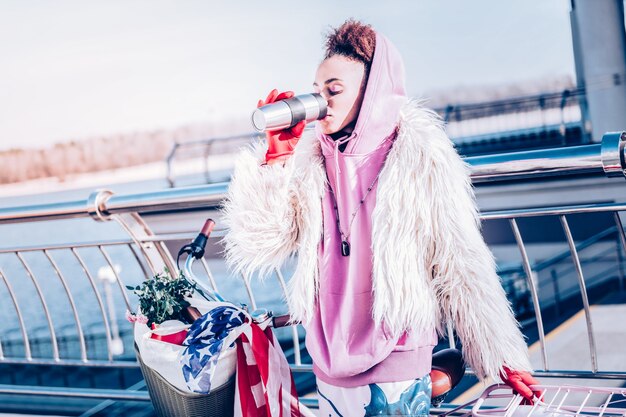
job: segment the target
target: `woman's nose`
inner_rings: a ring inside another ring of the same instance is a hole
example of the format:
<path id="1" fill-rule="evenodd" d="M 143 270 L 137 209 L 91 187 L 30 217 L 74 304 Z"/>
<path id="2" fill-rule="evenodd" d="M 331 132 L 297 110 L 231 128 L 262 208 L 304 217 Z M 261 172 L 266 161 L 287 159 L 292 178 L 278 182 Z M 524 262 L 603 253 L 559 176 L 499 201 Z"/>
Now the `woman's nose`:
<path id="1" fill-rule="evenodd" d="M 324 91 L 319 91 L 319 93 L 326 102 L 330 104 L 332 97 L 328 92 Z"/>

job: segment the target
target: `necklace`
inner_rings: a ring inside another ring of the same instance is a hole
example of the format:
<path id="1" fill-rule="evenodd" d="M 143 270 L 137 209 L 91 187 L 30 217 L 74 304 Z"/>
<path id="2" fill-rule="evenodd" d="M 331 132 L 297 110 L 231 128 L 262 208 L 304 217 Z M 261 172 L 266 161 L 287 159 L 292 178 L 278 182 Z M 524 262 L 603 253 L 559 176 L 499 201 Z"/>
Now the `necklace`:
<path id="1" fill-rule="evenodd" d="M 348 235 L 344 234 L 341 228 L 337 203 L 332 187 L 329 188 L 333 194 L 334 206 L 337 222 L 337 226 L 341 236 L 342 241 L 341 244 L 341 250 L 342 256 L 350 256 L 350 248 L 349 237 L 351 233 L 351 228 L 354 220 L 360 208 L 363 204 L 368 195 L 373 188 L 377 181 L 380 174 L 380 170 L 372 183 L 368 188 L 365 194 L 357 207 L 351 215 L 348 230 Z"/>

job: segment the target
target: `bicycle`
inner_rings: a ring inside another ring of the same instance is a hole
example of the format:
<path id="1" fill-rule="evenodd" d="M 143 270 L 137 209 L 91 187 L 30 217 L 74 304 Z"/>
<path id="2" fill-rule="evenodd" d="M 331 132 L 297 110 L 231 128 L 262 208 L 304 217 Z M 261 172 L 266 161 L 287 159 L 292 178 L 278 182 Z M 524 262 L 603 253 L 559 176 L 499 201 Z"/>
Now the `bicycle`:
<path id="1" fill-rule="evenodd" d="M 223 410 L 231 406 L 234 401 L 234 380 L 217 388 L 209 394 L 199 394 L 182 391 L 173 386 L 160 375 L 142 362 L 138 349 L 137 356 L 146 380 L 149 392 L 157 413 L 161 416 L 191 416 L 196 415 L 209 416 L 213 415 L 228 416 Z M 434 405 L 441 403 L 445 397 L 460 381 L 464 375 L 465 367 L 462 357 L 461 352 L 455 349 L 445 349 L 434 354 L 431 374 L 432 388 L 432 400 Z M 216 223 L 211 219 L 207 219 L 196 238 L 191 242 L 181 247 L 177 256 L 176 265 L 180 270 L 180 259 L 183 254 L 187 255 L 182 271 L 185 278 L 191 283 L 195 285 L 199 295 L 209 302 L 226 303 L 226 299 L 203 283 L 193 272 L 193 263 L 204 256 L 207 242 Z M 278 328 L 301 323 L 291 322 L 289 314 L 275 316 L 272 311 L 263 308 L 248 312 L 248 306 L 242 303 L 240 307 L 247 312 L 254 322 L 265 327 Z M 192 320 L 201 317 L 200 311 L 193 307 L 189 307 L 188 315 Z M 300 404 L 301 414 L 306 417 L 315 416 L 308 408 Z"/>

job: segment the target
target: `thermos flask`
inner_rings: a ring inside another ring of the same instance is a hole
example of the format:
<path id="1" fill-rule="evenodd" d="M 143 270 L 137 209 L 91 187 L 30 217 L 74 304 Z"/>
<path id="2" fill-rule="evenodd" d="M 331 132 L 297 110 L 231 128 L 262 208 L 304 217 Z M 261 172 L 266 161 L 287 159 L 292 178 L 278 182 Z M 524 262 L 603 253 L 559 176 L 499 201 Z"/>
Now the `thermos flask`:
<path id="1" fill-rule="evenodd" d="M 325 117 L 327 112 L 327 102 L 319 93 L 311 93 L 300 95 L 287 99 L 268 104 L 256 109 L 252 115 L 252 123 L 255 129 L 259 131 L 269 131 L 280 130 L 292 127 L 301 121 L 309 122 L 321 119 Z"/>

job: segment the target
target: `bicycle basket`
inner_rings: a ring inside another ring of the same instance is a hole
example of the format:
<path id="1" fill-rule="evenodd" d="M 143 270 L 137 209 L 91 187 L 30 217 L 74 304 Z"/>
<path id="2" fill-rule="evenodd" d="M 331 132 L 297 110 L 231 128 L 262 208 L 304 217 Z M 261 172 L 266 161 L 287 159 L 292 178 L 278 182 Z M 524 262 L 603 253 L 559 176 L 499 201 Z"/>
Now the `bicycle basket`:
<path id="1" fill-rule="evenodd" d="M 230 378 L 227 382 L 211 390 L 210 394 L 200 394 L 181 391 L 170 383 L 157 372 L 143 363 L 139 350 L 135 344 L 136 356 L 146 383 L 151 400 L 157 415 L 161 417 L 171 416 L 176 417 L 232 417 L 234 412 L 235 382 L 235 377 Z"/>

